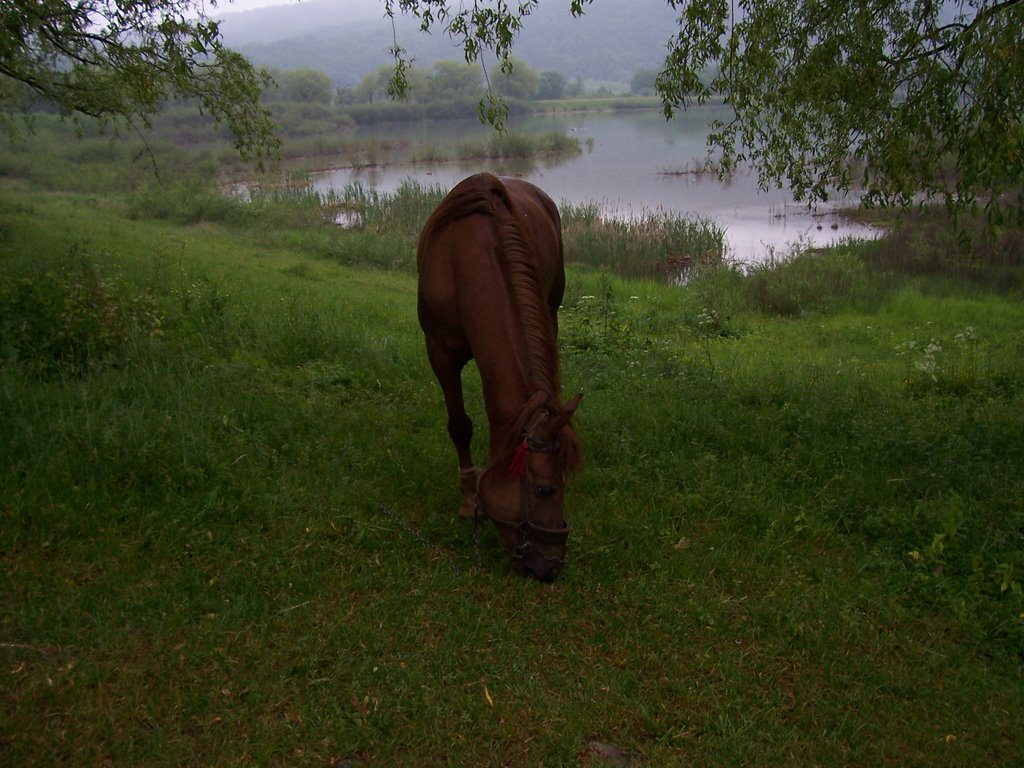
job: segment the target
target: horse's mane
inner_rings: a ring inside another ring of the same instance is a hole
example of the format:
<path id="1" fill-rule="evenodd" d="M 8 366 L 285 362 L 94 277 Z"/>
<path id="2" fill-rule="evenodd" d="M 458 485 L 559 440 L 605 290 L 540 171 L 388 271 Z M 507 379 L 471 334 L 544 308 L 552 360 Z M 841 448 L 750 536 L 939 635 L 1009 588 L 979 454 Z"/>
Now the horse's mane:
<path id="1" fill-rule="evenodd" d="M 528 382 L 531 391 L 543 391 L 556 400 L 560 391 L 557 345 L 550 311 L 544 296 L 540 277 L 517 213 L 517 207 L 505 185 L 496 177 L 489 174 L 481 174 L 470 184 L 459 184 L 435 211 L 424 226 L 421 243 L 434 232 L 459 219 L 478 214 L 490 216 L 495 222 L 502 269 L 511 294 L 510 303 L 518 319 L 529 367 Z"/>
<path id="2" fill-rule="evenodd" d="M 510 293 L 510 303 L 518 320 L 528 363 L 527 382 L 533 394 L 502 432 L 500 456 L 511 455 L 521 440 L 529 419 L 544 405 L 557 410 L 561 388 L 555 325 L 542 288 L 542 282 L 514 201 L 507 188 L 496 176 L 482 173 L 470 183 L 463 182 L 452 191 L 435 211 L 424 226 L 421 243 L 448 224 L 468 216 L 479 214 L 490 216 L 495 223 L 502 269 Z M 581 462 L 582 453 L 575 431 L 568 429 L 568 439 L 560 440 L 568 468 L 575 469 Z"/>

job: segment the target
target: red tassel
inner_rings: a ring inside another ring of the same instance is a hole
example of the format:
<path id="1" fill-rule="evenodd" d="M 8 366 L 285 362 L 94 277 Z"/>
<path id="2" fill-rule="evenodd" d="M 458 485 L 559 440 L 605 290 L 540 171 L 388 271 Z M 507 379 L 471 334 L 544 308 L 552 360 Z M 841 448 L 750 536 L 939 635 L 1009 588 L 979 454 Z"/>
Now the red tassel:
<path id="1" fill-rule="evenodd" d="M 529 449 L 525 439 L 518 447 L 510 463 L 509 468 L 511 474 L 516 477 L 521 477 L 525 476 L 526 472 Z"/>

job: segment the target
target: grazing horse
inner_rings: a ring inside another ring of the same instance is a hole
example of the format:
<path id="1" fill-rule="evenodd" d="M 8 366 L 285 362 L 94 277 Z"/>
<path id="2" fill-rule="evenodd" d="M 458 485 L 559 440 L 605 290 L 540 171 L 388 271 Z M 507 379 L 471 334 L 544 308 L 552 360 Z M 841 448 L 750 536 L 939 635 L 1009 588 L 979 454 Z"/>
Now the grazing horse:
<path id="1" fill-rule="evenodd" d="M 557 313 L 565 288 L 560 217 L 553 200 L 529 182 L 485 174 L 468 177 L 453 188 L 426 222 L 418 243 L 418 318 L 424 333 L 429 360 L 443 392 L 448 415 L 448 431 L 458 455 L 462 499 L 460 517 L 492 519 L 511 554 L 516 572 L 548 582 L 556 578 L 565 564 L 569 527 L 563 515 L 563 491 L 566 477 L 582 465 L 580 441 L 570 422 L 581 397 L 561 403 L 557 338 Z M 461 371 L 474 358 L 480 374 L 489 429 L 490 461 L 483 469 L 473 466 L 470 449 L 473 426 L 464 406 Z"/>

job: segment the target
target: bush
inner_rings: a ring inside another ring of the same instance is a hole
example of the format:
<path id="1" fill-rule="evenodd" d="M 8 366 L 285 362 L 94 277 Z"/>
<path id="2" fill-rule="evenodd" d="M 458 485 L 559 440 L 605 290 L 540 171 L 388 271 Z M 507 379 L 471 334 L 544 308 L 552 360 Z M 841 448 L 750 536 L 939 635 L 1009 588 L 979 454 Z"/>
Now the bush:
<path id="1" fill-rule="evenodd" d="M 223 195 L 210 181 L 186 181 L 165 186 L 158 183 L 144 185 L 132 196 L 129 211 L 130 218 L 147 218 L 173 221 L 182 224 L 195 224 L 203 222 L 237 222 L 249 218 L 243 201 Z"/>
<path id="2" fill-rule="evenodd" d="M 849 250 L 834 250 L 820 253 L 803 247 L 787 257 L 773 256 L 765 262 L 753 265 L 749 270 L 748 288 L 752 307 L 764 313 L 786 316 L 798 316 L 813 312 L 825 312 L 838 306 L 848 306 L 866 299 L 870 283 L 868 271 L 863 262 Z"/>
<path id="3" fill-rule="evenodd" d="M 47 271 L 4 280 L 0 286 L 0 352 L 5 360 L 29 365 L 44 374 L 59 372 L 66 375 L 77 375 L 94 368 L 126 362 L 133 342 L 141 338 L 160 336 L 162 332 L 162 317 L 151 294 L 131 293 L 125 284 L 99 275 L 91 257 L 76 246 L 69 251 L 65 265 L 57 271 Z"/>
<path id="4" fill-rule="evenodd" d="M 1019 228 L 1007 227 L 990 228 L 983 216 L 974 222 L 951 222 L 944 209 L 925 208 L 914 212 L 902 214 L 892 227 L 888 236 L 873 242 L 865 254 L 868 261 L 881 267 L 919 275 L 946 275 L 956 278 L 966 278 L 1007 290 L 1020 290 L 1024 282 L 1024 233 Z"/>

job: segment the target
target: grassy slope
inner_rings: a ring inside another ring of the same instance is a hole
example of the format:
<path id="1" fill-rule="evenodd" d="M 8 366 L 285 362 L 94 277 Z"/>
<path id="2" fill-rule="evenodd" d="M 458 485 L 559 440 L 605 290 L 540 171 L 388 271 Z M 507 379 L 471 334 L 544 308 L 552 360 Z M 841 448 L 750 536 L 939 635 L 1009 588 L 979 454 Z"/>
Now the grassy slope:
<path id="1" fill-rule="evenodd" d="M 72 376 L 8 361 L 0 370 L 2 562 L 0 747 L 10 764 L 328 764 L 343 757 L 377 765 L 601 765 L 591 742 L 620 745 L 648 765 L 1018 765 L 1024 724 L 1018 611 L 1022 450 L 1020 302 L 992 296 L 937 295 L 928 285 L 888 283 L 865 303 L 791 317 L 766 317 L 741 306 L 727 277 L 677 290 L 574 270 L 562 324 L 566 388 L 586 391 L 581 417 L 589 467 L 569 488 L 572 562 L 559 583 L 546 587 L 512 577 L 492 530 L 483 530 L 478 552 L 455 522 L 454 458 L 443 431 L 443 406 L 420 349 L 412 275 L 350 268 L 301 250 L 299 236 L 267 230 L 129 220 L 116 199 L 4 193 L 0 218 L 0 270 L 45 285 L 82 286 L 98 271 L 104 283 L 71 309 L 117 319 L 113 306 L 149 307 L 161 320 L 140 329 L 140 309 L 102 349 L 80 348 Z M 25 301 L 44 321 L 69 322 L 51 303 Z M 971 325 L 975 340 L 955 341 Z"/>

